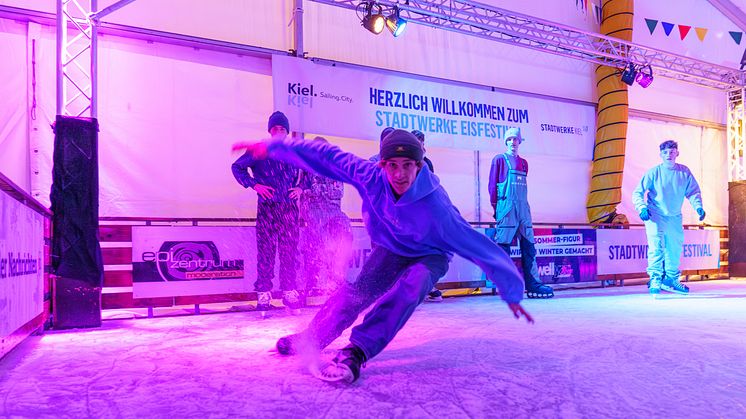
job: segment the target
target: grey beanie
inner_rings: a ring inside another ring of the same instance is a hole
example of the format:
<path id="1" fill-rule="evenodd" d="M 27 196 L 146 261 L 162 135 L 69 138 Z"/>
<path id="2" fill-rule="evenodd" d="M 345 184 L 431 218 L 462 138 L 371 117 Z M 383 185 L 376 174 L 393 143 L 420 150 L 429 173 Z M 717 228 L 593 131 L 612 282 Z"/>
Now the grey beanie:
<path id="1" fill-rule="evenodd" d="M 413 134 L 405 130 L 396 129 L 383 138 L 380 145 L 380 156 L 382 160 L 398 157 L 402 157 L 409 158 L 418 162 L 423 160 L 424 155 L 424 151 L 420 142 Z"/>

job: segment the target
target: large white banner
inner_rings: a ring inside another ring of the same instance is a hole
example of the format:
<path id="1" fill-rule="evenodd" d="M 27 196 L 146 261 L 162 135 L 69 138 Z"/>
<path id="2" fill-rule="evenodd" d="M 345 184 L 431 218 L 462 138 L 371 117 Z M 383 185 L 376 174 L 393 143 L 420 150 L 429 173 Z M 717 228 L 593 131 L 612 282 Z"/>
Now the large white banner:
<path id="1" fill-rule="evenodd" d="M 638 273 L 646 272 L 647 266 L 648 244 L 645 229 L 598 229 L 597 234 L 598 260 L 598 274 L 615 274 Z M 681 261 L 680 270 L 702 270 L 719 268 L 719 230 L 684 230 L 684 244 Z"/>
<path id="2" fill-rule="evenodd" d="M 420 79 L 325 65 L 294 57 L 274 55 L 272 63 L 273 92 L 275 108 L 284 112 L 289 117 L 291 130 L 360 139 L 378 140 L 383 128 L 388 127 L 423 131 L 426 135 L 428 145 L 475 150 L 504 151 L 502 140 L 505 130 L 511 127 L 520 127 L 533 152 L 559 156 L 588 159 L 588 144 L 593 144 L 595 131 L 595 109 L 591 106 L 563 101 L 427 81 Z"/>
<path id="3" fill-rule="evenodd" d="M 4 192 L 0 190 L 0 340 L 8 336 L 43 312 L 43 283 L 44 221 L 41 215 L 25 206 Z"/>

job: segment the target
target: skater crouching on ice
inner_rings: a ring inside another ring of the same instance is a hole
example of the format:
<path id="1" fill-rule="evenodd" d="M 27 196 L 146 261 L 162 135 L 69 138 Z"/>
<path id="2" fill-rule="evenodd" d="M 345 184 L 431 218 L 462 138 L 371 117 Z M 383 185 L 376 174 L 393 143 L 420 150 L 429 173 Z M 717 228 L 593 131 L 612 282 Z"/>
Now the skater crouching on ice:
<path id="1" fill-rule="evenodd" d="M 679 282 L 680 273 L 679 269 L 684 239 L 684 235 L 681 210 L 684 198 L 688 199 L 702 222 L 705 217 L 699 185 L 688 167 L 675 162 L 679 154 L 677 142 L 669 140 L 659 144 L 662 163 L 647 171 L 633 193 L 633 203 L 645 225 L 649 248 L 647 273 L 650 277 L 649 290 L 650 294 L 658 294 L 661 290 L 683 294 L 687 294 L 690 289 Z"/>
<path id="2" fill-rule="evenodd" d="M 403 130 L 393 130 L 380 144 L 381 162 L 374 163 L 342 151 L 338 147 L 320 142 L 272 139 L 234 144 L 234 150 L 244 150 L 256 159 L 270 158 L 283 161 L 309 169 L 321 175 L 353 185 L 361 195 L 363 216 L 371 241 L 377 244 L 366 261 L 355 283 L 342 285 L 327 301 L 303 332 L 281 338 L 277 343 L 278 352 L 291 355 L 306 347 L 315 352 L 325 348 L 353 323 L 363 310 L 375 303 L 362 322 L 352 329 L 350 343 L 338 352 L 334 360 L 319 371 L 319 379 L 351 383 L 359 377 L 361 366 L 382 351 L 395 336 L 445 271 L 452 253 L 456 253 L 477 264 L 496 285 L 516 318 L 525 317 L 529 323 L 534 319 L 519 305 L 524 293 L 523 281 L 507 254 L 486 237 L 475 230 L 462 218 L 436 177 L 423 163 L 423 150 L 415 135 Z"/>

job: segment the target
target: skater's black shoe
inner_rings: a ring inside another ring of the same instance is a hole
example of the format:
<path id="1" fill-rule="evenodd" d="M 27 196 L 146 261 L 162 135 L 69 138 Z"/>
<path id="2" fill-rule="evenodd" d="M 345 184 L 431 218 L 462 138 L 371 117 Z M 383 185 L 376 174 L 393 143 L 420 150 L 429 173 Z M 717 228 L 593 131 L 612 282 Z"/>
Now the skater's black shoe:
<path id="1" fill-rule="evenodd" d="M 659 294 L 661 290 L 662 286 L 662 282 L 659 277 L 651 277 L 650 281 L 648 283 L 649 293 L 652 294 Z"/>
<path id="2" fill-rule="evenodd" d="M 330 364 L 323 368 L 319 373 L 319 378 L 325 381 L 332 382 L 336 382 L 350 384 L 357 380 L 360 375 L 360 369 L 365 365 L 366 357 L 364 353 L 360 348 L 353 344 L 349 344 L 344 348 L 340 350 Z"/>
<path id="3" fill-rule="evenodd" d="M 442 293 L 439 289 L 433 288 L 433 290 L 429 292 L 424 301 L 427 302 L 439 302 L 443 301 Z"/>
<path id="4" fill-rule="evenodd" d="M 660 283 L 660 289 L 664 291 L 681 294 L 689 294 L 689 288 L 685 285 L 680 282 L 678 278 L 674 279 L 670 279 L 667 277 Z"/>
<path id="5" fill-rule="evenodd" d="M 293 355 L 297 354 L 297 345 L 299 338 L 299 334 L 293 334 L 281 338 L 277 341 L 276 346 L 278 353 L 285 355 Z"/>
<path id="6" fill-rule="evenodd" d="M 257 292 L 257 302 L 256 311 L 258 311 L 262 317 L 266 317 L 268 311 L 272 309 L 271 301 L 272 297 L 271 296 L 271 292 L 267 291 L 268 292 Z"/>
<path id="7" fill-rule="evenodd" d="M 527 297 L 531 299 L 545 299 L 552 298 L 554 295 L 553 288 L 537 280 L 533 282 L 526 285 L 526 289 Z"/>

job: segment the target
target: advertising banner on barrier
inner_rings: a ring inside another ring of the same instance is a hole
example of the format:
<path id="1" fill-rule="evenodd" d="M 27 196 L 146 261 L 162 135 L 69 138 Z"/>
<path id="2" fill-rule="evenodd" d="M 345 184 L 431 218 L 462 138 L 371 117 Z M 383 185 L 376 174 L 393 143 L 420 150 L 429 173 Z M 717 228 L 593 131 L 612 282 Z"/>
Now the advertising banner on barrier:
<path id="1" fill-rule="evenodd" d="M 429 81 L 408 77 L 321 64 L 290 56 L 272 55 L 272 77 L 275 109 L 283 111 L 289 117 L 291 129 L 303 132 L 377 141 L 383 128 L 390 127 L 425 132 L 429 146 L 444 147 L 474 150 L 503 151 L 504 147 L 500 140 L 509 127 L 520 127 L 524 138 L 530 139 L 524 147 L 524 151 L 585 159 L 594 140 L 595 126 L 595 107 L 551 99 Z"/>
<path id="2" fill-rule="evenodd" d="M 606 274 L 645 273 L 647 268 L 648 243 L 644 229 L 601 229 L 597 231 L 598 243 L 598 274 Z M 695 270 L 718 269 L 720 257 L 719 250 L 719 230 L 684 230 L 684 244 L 681 261 L 680 270 Z"/>
<path id="3" fill-rule="evenodd" d="M 44 218 L 4 192 L 0 191 L 0 250 L 0 340 L 8 336 L 43 312 L 44 248 Z"/>
<path id="4" fill-rule="evenodd" d="M 536 259 L 540 280 L 547 284 L 584 282 L 597 280 L 596 255 L 596 229 L 563 229 L 535 228 L 534 233 L 537 255 Z M 516 240 L 511 245 L 511 257 L 521 271 L 521 252 Z M 494 229 L 486 229 L 486 235 L 494 237 Z"/>

